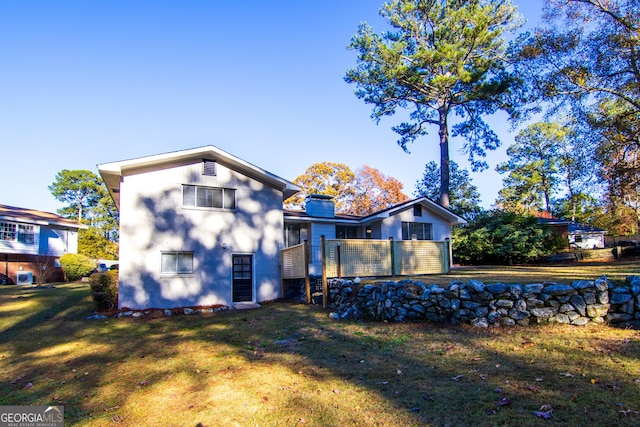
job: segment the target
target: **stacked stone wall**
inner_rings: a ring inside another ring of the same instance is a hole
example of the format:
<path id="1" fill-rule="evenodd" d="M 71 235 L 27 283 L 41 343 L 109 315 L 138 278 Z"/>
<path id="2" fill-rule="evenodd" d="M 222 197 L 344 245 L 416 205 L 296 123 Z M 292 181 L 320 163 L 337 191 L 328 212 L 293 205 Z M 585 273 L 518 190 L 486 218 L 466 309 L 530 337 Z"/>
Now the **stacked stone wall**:
<path id="1" fill-rule="evenodd" d="M 546 282 L 537 284 L 504 284 L 500 283 L 486 284 L 475 279 L 467 282 L 455 281 L 444 287 L 434 284 L 428 285 L 418 280 L 385 281 L 373 284 L 360 285 L 351 280 L 335 279 L 329 282 L 330 293 L 329 298 L 330 307 L 336 311 L 331 313 L 331 318 L 359 318 L 397 322 L 426 320 L 436 323 L 466 323 L 481 327 L 492 325 L 503 325 L 507 326 L 536 324 L 548 322 L 577 325 L 585 325 L 589 323 L 607 323 L 625 327 L 640 327 L 640 276 L 629 276 L 625 286 L 616 286 L 604 276 L 595 280 L 574 281 L 571 285 Z"/>

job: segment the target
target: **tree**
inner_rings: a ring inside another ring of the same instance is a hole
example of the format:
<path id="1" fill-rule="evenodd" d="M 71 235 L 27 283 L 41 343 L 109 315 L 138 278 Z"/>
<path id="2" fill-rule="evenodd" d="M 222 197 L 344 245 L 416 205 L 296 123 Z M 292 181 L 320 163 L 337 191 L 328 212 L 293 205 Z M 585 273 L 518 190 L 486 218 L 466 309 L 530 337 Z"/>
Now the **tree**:
<path id="1" fill-rule="evenodd" d="M 636 112 L 640 111 L 640 56 L 637 51 L 640 40 L 640 3 L 636 1 L 622 0 L 547 0 L 545 10 L 545 21 L 549 23 L 549 27 L 536 29 L 533 34 L 525 34 L 512 47 L 511 52 L 518 75 L 523 77 L 522 82 L 526 83 L 526 98 L 532 103 L 537 104 L 543 101 L 555 104 L 569 104 L 577 111 L 583 111 L 605 99 L 621 101 Z"/>
<path id="2" fill-rule="evenodd" d="M 289 207 L 303 207 L 305 198 L 312 194 L 322 194 L 332 196 L 334 199 L 336 211 L 341 212 L 348 212 L 354 196 L 354 189 L 355 175 L 347 165 L 341 163 L 325 162 L 320 162 L 312 165 L 306 169 L 305 173 L 297 177 L 293 182 L 301 187 L 303 190 L 285 201 L 285 204 Z"/>
<path id="3" fill-rule="evenodd" d="M 484 157 L 486 149 L 496 149 L 500 143 L 498 137 L 483 120 L 484 115 L 492 114 L 501 109 L 510 110 L 510 88 L 513 78 L 506 70 L 503 35 L 507 31 L 514 30 L 521 24 L 520 17 L 509 0 L 391 0 L 382 6 L 379 14 L 387 19 L 393 30 L 378 36 L 367 23 L 361 24 L 348 47 L 358 53 L 358 66 L 347 71 L 345 80 L 356 85 L 355 95 L 374 106 L 372 116 L 378 123 L 383 116 L 393 115 L 398 108 L 411 109 L 410 120 L 392 128 L 401 136 L 397 143 L 408 153 L 407 145 L 418 137 L 426 134 L 427 125 L 437 125 L 440 145 L 440 205 L 450 207 L 449 115 L 453 111 L 463 119 L 452 128 L 452 136 L 463 136 L 466 141 L 464 147 L 475 170 L 487 167 L 478 157 Z"/>
<path id="4" fill-rule="evenodd" d="M 516 136 L 514 144 L 508 148 L 507 153 L 510 157 L 508 161 L 500 164 L 495 169 L 500 173 L 509 173 L 508 178 L 504 180 L 505 186 L 512 189 L 499 193 L 505 205 L 515 205 L 521 203 L 530 208 L 542 205 L 547 212 L 551 213 L 552 208 L 551 201 L 552 195 L 557 189 L 559 178 L 559 147 L 563 145 L 566 137 L 566 131 L 560 126 L 554 123 L 547 123 L 539 122 L 531 125 L 524 129 Z"/>
<path id="5" fill-rule="evenodd" d="M 592 145 L 586 148 L 595 154 L 600 177 L 606 186 L 605 203 L 609 217 L 614 219 L 612 232 L 627 232 L 638 227 L 638 211 L 634 206 L 634 178 L 626 173 L 632 170 L 638 147 L 637 124 L 640 118 L 640 2 L 625 0 L 547 0 L 545 9 L 548 25 L 522 37 L 513 45 L 509 52 L 518 75 L 522 77 L 521 97 L 533 111 L 540 110 L 543 104 L 548 106 L 547 115 L 570 110 L 582 125 L 581 140 Z"/>
<path id="6" fill-rule="evenodd" d="M 618 234 L 635 234 L 640 228 L 640 115 L 631 111 L 628 106 L 619 101 L 602 102 L 600 119 L 592 125 L 599 140 L 596 155 L 600 163 L 598 174 L 605 183 L 608 202 L 607 209 L 610 217 L 614 220 L 610 226 L 609 230 Z"/>
<path id="7" fill-rule="evenodd" d="M 89 257 L 92 259 L 118 259 L 118 243 L 108 239 L 102 234 L 98 228 L 90 226 L 88 229 L 79 231 L 78 246 L 78 253 Z"/>
<path id="8" fill-rule="evenodd" d="M 530 261 L 542 255 L 555 252 L 559 248 L 566 247 L 566 242 L 553 233 L 547 226 L 538 223 L 537 218 L 527 215 L 521 215 L 511 212 L 497 210 L 482 213 L 464 227 L 454 229 L 453 250 L 457 262 L 473 264 L 505 264 L 520 263 Z"/>
<path id="9" fill-rule="evenodd" d="M 366 165 L 364 165 L 356 171 L 354 187 L 354 199 L 347 213 L 358 215 L 368 215 L 375 212 L 406 201 L 410 198 L 402 192 L 403 184 L 395 178 L 386 176 L 376 169 Z"/>
<path id="10" fill-rule="evenodd" d="M 78 243 L 79 253 L 95 258 L 105 258 L 118 259 L 118 242 L 119 215 L 114 202 L 100 177 L 88 170 L 64 170 L 57 173 L 55 181 L 49 188 L 53 196 L 62 202 L 70 204 L 57 211 L 63 216 L 88 225 L 89 229 L 80 231 Z"/>
<path id="11" fill-rule="evenodd" d="M 67 170 L 65 169 L 57 173 L 55 180 L 48 188 L 54 197 L 61 202 L 70 204 L 58 212 L 68 218 L 77 220 L 78 223 L 82 223 L 84 218 L 83 214 L 90 212 L 97 205 L 99 201 L 104 195 L 105 189 L 100 177 L 88 170 Z"/>
<path id="12" fill-rule="evenodd" d="M 472 219 L 482 211 L 480 204 L 480 195 L 476 186 L 472 184 L 469 176 L 469 172 L 465 169 L 460 169 L 456 162 L 450 161 L 450 210 L 468 220 Z M 426 164 L 424 173 L 421 179 L 416 182 L 416 189 L 414 192 L 415 197 L 426 197 L 432 200 L 437 200 L 439 191 L 439 181 L 440 171 L 436 163 L 432 161 Z"/>

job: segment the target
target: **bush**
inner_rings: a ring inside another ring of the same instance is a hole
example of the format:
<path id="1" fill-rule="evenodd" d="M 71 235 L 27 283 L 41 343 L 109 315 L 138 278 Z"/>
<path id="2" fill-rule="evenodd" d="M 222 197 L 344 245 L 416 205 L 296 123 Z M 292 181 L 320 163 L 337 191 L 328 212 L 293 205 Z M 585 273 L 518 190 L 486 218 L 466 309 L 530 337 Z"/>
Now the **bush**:
<path id="1" fill-rule="evenodd" d="M 506 264 L 527 262 L 549 253 L 553 253 L 559 248 L 566 246 L 562 238 L 553 233 L 551 229 L 543 224 L 539 224 L 536 217 L 530 216 L 524 216 L 504 211 L 490 211 L 480 215 L 466 226 L 455 230 L 453 238 L 453 250 L 456 261 L 465 264 Z"/>
<path id="2" fill-rule="evenodd" d="M 95 273 L 90 276 L 89 279 L 92 295 L 97 311 L 107 311 L 117 307 L 118 301 L 118 271 L 108 271 L 104 273 Z"/>
<path id="3" fill-rule="evenodd" d="M 94 261 L 84 255 L 76 254 L 66 254 L 61 257 L 59 261 L 64 271 L 68 281 L 75 281 L 87 275 L 94 270 L 96 266 Z"/>

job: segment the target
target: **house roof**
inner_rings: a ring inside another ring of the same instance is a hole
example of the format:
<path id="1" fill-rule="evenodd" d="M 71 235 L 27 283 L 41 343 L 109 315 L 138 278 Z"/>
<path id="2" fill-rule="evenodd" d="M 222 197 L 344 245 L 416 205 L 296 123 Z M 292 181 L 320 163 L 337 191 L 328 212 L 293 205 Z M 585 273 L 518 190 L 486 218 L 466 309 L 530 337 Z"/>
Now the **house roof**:
<path id="1" fill-rule="evenodd" d="M 599 234 L 606 233 L 606 230 L 587 224 L 583 224 L 575 222 L 571 222 L 568 227 L 569 233 L 584 234 L 590 233 Z"/>
<path id="2" fill-rule="evenodd" d="M 293 183 L 211 145 L 201 147 L 120 161 L 110 163 L 98 164 L 98 169 L 119 210 L 120 199 L 119 195 L 120 183 L 123 174 L 144 168 L 159 169 L 181 162 L 193 160 L 213 160 L 221 164 L 280 190 L 283 192 L 283 201 L 300 191 L 300 187 Z"/>
<path id="3" fill-rule="evenodd" d="M 569 233 L 576 234 L 595 233 L 599 234 L 602 233 L 606 233 L 606 230 L 590 225 L 584 224 L 569 220 L 558 218 L 538 218 L 539 223 L 547 224 L 552 226 L 557 225 L 566 225 Z"/>
<path id="4" fill-rule="evenodd" d="M 84 229 L 88 228 L 86 225 L 80 224 L 74 221 L 52 213 L 31 209 L 4 205 L 0 205 L 0 220 L 5 220 L 9 221 L 39 225 L 52 226 L 59 226 L 80 229 Z"/>
<path id="5" fill-rule="evenodd" d="M 390 217 L 417 204 L 421 205 L 427 209 L 447 219 L 451 225 L 460 225 L 468 223 L 463 218 L 425 197 L 419 198 L 407 201 L 376 212 L 372 214 L 365 216 L 338 214 L 331 218 L 323 217 L 314 217 L 308 214 L 304 211 L 296 210 L 284 210 L 285 219 L 293 220 L 297 219 L 302 221 L 327 222 L 338 222 L 360 224 Z"/>
<path id="6" fill-rule="evenodd" d="M 415 199 L 404 202 L 382 210 L 365 217 L 360 221 L 364 222 L 373 219 L 384 218 L 392 216 L 401 211 L 408 209 L 415 205 L 419 204 L 437 214 L 449 220 L 450 225 L 462 225 L 467 223 L 467 221 L 450 210 L 425 197 L 420 197 Z"/>

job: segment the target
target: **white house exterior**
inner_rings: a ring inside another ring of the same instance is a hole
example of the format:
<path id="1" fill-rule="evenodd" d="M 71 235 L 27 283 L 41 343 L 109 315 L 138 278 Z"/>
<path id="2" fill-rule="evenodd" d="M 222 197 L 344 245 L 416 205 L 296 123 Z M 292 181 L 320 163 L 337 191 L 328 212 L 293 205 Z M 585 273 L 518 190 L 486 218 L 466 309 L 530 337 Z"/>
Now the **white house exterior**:
<path id="1" fill-rule="evenodd" d="M 321 265 L 319 252 L 321 236 L 327 239 L 346 238 L 389 240 L 425 240 L 444 241 L 451 238 L 451 226 L 466 224 L 464 219 L 427 198 L 422 197 L 402 203 L 366 216 L 360 216 L 335 214 L 333 202 L 329 196 L 319 195 L 312 195 L 307 198 L 304 211 L 286 210 L 284 217 L 286 246 L 293 246 L 306 240 L 312 249 L 311 262 L 309 268 L 311 274 L 320 274 Z"/>
<path id="2" fill-rule="evenodd" d="M 130 309 L 165 308 L 217 305 L 231 306 L 235 303 L 268 301 L 281 297 L 280 284 L 279 251 L 284 246 L 283 227 L 283 200 L 300 190 L 296 185 L 212 146 L 98 165 L 98 169 L 120 211 L 119 305 Z"/>
<path id="3" fill-rule="evenodd" d="M 32 209 L 0 205 L 0 261 L 3 265 L 0 271 L 0 280 L 9 283 L 19 283 L 24 284 L 29 272 L 34 279 L 45 269 L 54 269 L 59 267 L 56 262 L 59 257 L 67 253 L 77 253 L 78 245 L 78 230 L 87 227 L 55 214 Z M 53 281 L 62 280 L 61 270 L 58 275 L 52 274 L 47 274 L 49 280 Z"/>

